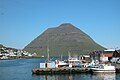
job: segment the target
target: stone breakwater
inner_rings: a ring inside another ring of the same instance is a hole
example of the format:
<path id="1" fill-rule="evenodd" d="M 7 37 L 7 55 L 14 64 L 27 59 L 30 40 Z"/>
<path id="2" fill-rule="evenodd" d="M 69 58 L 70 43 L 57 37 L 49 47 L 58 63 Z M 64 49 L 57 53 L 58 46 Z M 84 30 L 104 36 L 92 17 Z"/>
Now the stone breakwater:
<path id="1" fill-rule="evenodd" d="M 45 74 L 72 74 L 77 73 L 75 74 L 80 73 L 92 73 L 92 70 L 89 68 L 35 68 L 33 69 L 32 70 L 32 74 L 38 74 L 36 75 Z"/>

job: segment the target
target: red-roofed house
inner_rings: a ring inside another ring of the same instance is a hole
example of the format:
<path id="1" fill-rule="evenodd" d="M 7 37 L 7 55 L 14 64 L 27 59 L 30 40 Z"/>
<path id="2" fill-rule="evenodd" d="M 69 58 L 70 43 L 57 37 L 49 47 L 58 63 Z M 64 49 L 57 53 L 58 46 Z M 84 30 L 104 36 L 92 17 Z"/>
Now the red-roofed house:
<path id="1" fill-rule="evenodd" d="M 107 62 L 112 58 L 113 54 L 114 53 L 105 53 L 100 55 L 100 60 L 104 62 Z"/>
<path id="2" fill-rule="evenodd" d="M 113 54 L 115 50 L 114 51 L 112 50 L 104 50 L 106 51 L 102 51 L 104 52 L 100 54 L 100 59 L 102 62 L 106 62 L 110 61 L 111 58 L 112 60 Z"/>

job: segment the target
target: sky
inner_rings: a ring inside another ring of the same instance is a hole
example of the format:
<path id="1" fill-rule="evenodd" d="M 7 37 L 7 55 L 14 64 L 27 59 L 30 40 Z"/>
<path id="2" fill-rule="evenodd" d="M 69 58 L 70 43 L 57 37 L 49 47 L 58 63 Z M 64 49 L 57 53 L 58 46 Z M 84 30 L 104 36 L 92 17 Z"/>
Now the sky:
<path id="1" fill-rule="evenodd" d="M 22 49 L 33 40 L 38 36 L 41 34 L 48 28 L 56 27 L 64 23 L 70 23 L 72 24 L 83 31 L 87 34 L 96 42 L 104 47 L 109 49 L 112 48 L 116 48 L 120 49 L 120 0 L 0 0 L 0 44 L 2 44 L 6 46 L 15 48 L 20 49 Z"/>

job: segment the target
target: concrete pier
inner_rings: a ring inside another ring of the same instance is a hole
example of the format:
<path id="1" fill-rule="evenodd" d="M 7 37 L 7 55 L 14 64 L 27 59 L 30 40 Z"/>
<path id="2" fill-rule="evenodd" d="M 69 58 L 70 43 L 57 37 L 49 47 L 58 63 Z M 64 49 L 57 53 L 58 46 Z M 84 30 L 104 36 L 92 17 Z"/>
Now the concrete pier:
<path id="1" fill-rule="evenodd" d="M 72 74 L 77 73 L 75 74 L 80 73 L 91 73 L 93 71 L 91 69 L 87 68 L 36 68 L 32 69 L 32 74 L 38 74 L 36 75 L 45 74 Z"/>

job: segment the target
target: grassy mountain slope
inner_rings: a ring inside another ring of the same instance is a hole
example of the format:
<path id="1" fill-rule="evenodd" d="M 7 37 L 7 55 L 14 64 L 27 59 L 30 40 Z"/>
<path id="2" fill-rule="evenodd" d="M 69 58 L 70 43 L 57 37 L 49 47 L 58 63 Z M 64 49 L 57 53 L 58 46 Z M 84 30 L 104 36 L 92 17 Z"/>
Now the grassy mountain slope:
<path id="1" fill-rule="evenodd" d="M 69 23 L 64 23 L 66 24 L 62 24 L 59 26 L 54 28 L 50 28 L 48 29 L 40 35 L 24 48 L 24 50 L 34 53 L 32 52 L 36 52 L 38 55 L 42 55 L 46 56 L 47 54 L 47 47 L 49 47 L 50 56 L 51 55 L 57 56 L 64 55 L 68 55 L 68 51 L 70 51 L 72 55 L 73 54 L 81 54 L 85 52 L 86 51 L 97 50 L 101 50 L 105 49 L 105 48 L 96 43 L 93 39 L 82 31 L 71 24 Z"/>

